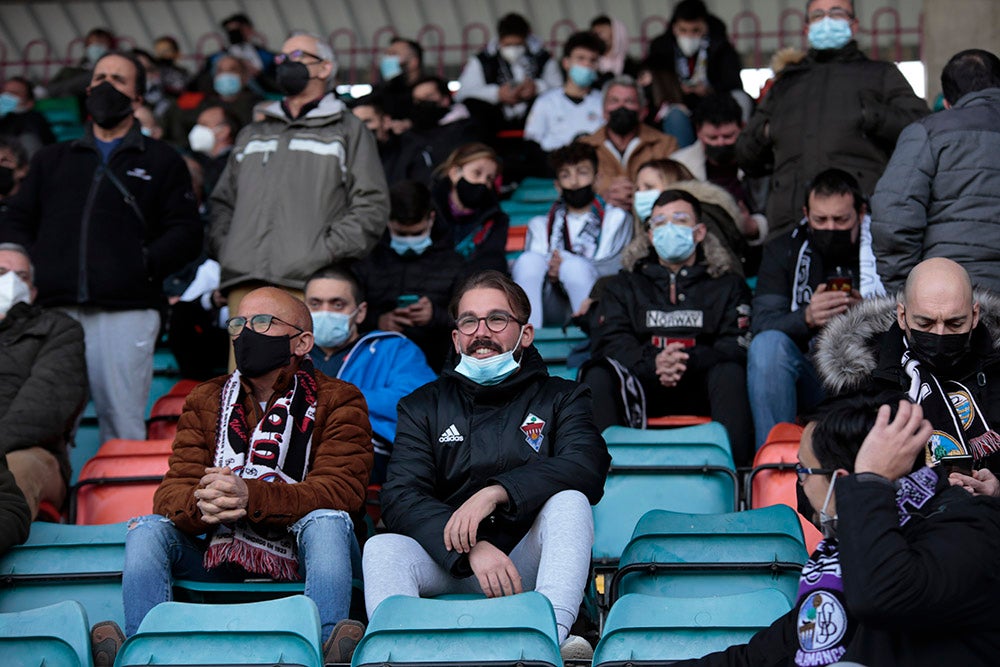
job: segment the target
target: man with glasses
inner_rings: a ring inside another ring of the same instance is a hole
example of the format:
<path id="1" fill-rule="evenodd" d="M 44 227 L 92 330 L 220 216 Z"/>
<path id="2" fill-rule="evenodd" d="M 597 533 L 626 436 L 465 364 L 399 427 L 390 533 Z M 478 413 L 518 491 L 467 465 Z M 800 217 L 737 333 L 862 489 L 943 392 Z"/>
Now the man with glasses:
<path id="1" fill-rule="evenodd" d="M 395 443 L 382 496 L 383 519 L 391 532 L 373 537 L 366 545 L 364 561 L 366 607 L 370 616 L 382 599 L 397 594 L 426 597 L 452 593 L 472 593 L 498 597 L 535 589 L 547 597 L 553 606 L 564 658 L 588 658 L 593 653 L 585 639 L 568 634 L 579 609 L 588 574 L 593 534 L 591 505 L 600 499 L 610 459 L 605 444 L 592 421 L 590 394 L 587 387 L 549 376 L 539 353 L 532 345 L 534 330 L 528 322 L 530 307 L 526 294 L 510 279 L 496 271 L 487 271 L 471 276 L 457 292 L 450 309 L 456 325 L 451 337 L 455 354 L 440 378 L 400 401 Z"/>
<path id="2" fill-rule="evenodd" d="M 727 428 L 736 465 L 748 464 L 752 456 L 752 425 L 745 383 L 746 350 L 749 344 L 750 290 L 720 241 L 701 223 L 701 203 L 684 190 L 665 190 L 655 202 L 646 230 L 624 253 L 625 269 L 602 286 L 590 339 L 593 361 L 584 368 L 583 379 L 602 400 L 595 403 L 594 419 L 600 429 L 615 424 L 642 427 L 647 416 L 695 414 L 709 415 Z"/>
<path id="3" fill-rule="evenodd" d="M 264 121 L 250 125 L 239 134 L 226 167 L 212 195 L 210 244 L 222 268 L 221 286 L 228 294 L 231 311 L 236 311 L 244 294 L 264 284 L 280 287 L 301 298 L 305 280 L 317 270 L 333 262 L 363 258 L 374 247 L 386 226 L 389 194 L 374 137 L 332 92 L 337 67 L 331 47 L 313 35 L 297 34 L 287 40 L 277 58 L 277 81 L 286 96 L 264 109 Z"/>
<path id="4" fill-rule="evenodd" d="M 365 401 L 356 387 L 316 371 L 308 356 L 314 344 L 312 320 L 305 304 L 281 290 L 268 287 L 249 292 L 227 325 L 236 351 L 237 371 L 197 386 L 189 396 L 179 422 L 169 469 L 154 498 L 154 514 L 131 521 L 127 535 L 123 585 L 127 636 L 134 634 L 148 609 L 171 598 L 172 577 L 213 581 L 233 581 L 263 577 L 283 581 L 305 580 L 305 593 L 318 605 L 324 640 L 334 634 L 326 662 L 342 662 L 333 626 L 348 616 L 353 571 L 360 557 L 351 516 L 363 509 L 372 461 L 372 438 Z"/>
<path id="5" fill-rule="evenodd" d="M 871 194 L 893 151 L 897 138 L 905 126 L 929 113 L 925 102 L 916 96 L 895 64 L 870 60 L 861 52 L 854 38 L 859 26 L 852 0 L 808 0 L 805 29 L 811 47 L 804 59 L 783 69 L 735 144 L 738 164 L 752 177 L 773 173 L 767 207 L 770 238 L 790 230 L 800 218 L 798 213 L 810 180 L 825 168 L 838 167 L 856 175 L 866 196 Z"/>

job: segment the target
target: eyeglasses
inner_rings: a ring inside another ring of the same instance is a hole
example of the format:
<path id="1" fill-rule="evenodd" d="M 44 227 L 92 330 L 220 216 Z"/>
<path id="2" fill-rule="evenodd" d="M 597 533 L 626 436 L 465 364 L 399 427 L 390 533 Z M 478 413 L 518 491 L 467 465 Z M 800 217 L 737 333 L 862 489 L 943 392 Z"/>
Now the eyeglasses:
<path id="1" fill-rule="evenodd" d="M 835 7 L 828 10 L 823 10 L 819 9 L 812 11 L 808 14 L 808 22 L 811 23 L 821 20 L 828 16 L 833 19 L 840 19 L 851 20 L 855 18 L 853 14 L 848 9 L 837 7 Z"/>
<path id="2" fill-rule="evenodd" d="M 288 61 L 300 62 L 303 57 L 307 57 L 312 58 L 318 62 L 314 63 L 303 63 L 306 64 L 316 64 L 325 60 L 321 57 L 301 49 L 297 49 L 287 53 L 280 53 L 275 56 L 274 60 L 276 64 L 281 64 Z"/>
<path id="3" fill-rule="evenodd" d="M 240 335 L 246 326 L 256 333 L 263 334 L 269 330 L 273 322 L 277 322 L 283 324 L 297 330 L 299 334 L 304 333 L 303 329 L 297 326 L 270 314 L 256 314 L 248 318 L 241 316 L 237 316 L 230 318 L 227 322 L 227 328 L 229 335 L 234 337 Z"/>
<path id="4" fill-rule="evenodd" d="M 476 317 L 471 315 L 463 316 L 456 321 L 456 327 L 463 335 L 473 335 L 478 331 L 480 322 L 485 321 L 488 329 L 495 333 L 500 333 L 504 331 L 512 320 L 522 326 L 526 323 L 519 320 L 509 313 L 499 311 L 488 314 L 486 317 Z"/>
<path id="5" fill-rule="evenodd" d="M 831 475 L 837 471 L 833 469 L 813 468 L 808 468 L 801 465 L 801 463 L 796 463 L 795 470 L 800 485 L 804 485 L 805 482 L 809 475 Z"/>
<path id="6" fill-rule="evenodd" d="M 652 217 L 647 224 L 651 230 L 669 223 L 673 223 L 688 226 L 693 226 L 698 224 L 696 220 L 692 215 L 682 211 L 677 211 L 669 216 L 661 214 Z"/>

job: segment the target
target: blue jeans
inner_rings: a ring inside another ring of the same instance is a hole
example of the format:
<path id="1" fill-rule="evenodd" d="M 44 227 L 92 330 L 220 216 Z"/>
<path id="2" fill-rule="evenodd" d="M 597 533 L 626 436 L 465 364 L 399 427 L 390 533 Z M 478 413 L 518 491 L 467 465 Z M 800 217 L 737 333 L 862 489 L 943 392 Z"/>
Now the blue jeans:
<path id="1" fill-rule="evenodd" d="M 822 384 L 811 361 L 785 333 L 775 330 L 767 330 L 755 335 L 749 348 L 747 370 L 747 382 L 750 403 L 754 424 L 756 448 L 760 449 L 772 427 L 781 422 L 793 422 L 799 412 L 808 410 L 819 404 L 825 398 Z"/>
<path id="2" fill-rule="evenodd" d="M 142 620 L 150 609 L 159 603 L 171 600 L 173 577 L 212 582 L 240 581 L 250 576 L 238 566 L 223 566 L 206 571 L 202 561 L 209 542 L 202 537 L 190 537 L 180 532 L 168 518 L 158 515 L 150 515 L 131 520 L 127 533 L 123 577 L 123 598 L 127 637 L 135 634 Z M 300 573 L 304 573 L 304 593 L 318 606 L 324 642 L 338 621 L 348 617 L 352 588 L 352 575 L 361 573 L 360 551 L 349 515 L 342 511 L 322 509 L 313 511 L 288 528 L 296 536 Z"/>

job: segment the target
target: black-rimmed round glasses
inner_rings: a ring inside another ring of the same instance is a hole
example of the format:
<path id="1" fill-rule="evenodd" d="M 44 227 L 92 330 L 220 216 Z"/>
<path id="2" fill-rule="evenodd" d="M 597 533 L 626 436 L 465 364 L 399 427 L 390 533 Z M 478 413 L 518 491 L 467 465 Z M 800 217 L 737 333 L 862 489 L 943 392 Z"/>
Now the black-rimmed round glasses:
<path id="1" fill-rule="evenodd" d="M 823 10 L 819 9 L 809 12 L 807 19 L 809 23 L 812 23 L 823 19 L 828 16 L 832 19 L 838 19 L 851 20 L 855 18 L 853 14 L 847 9 L 839 7 L 835 7 L 828 10 Z"/>
<path id="2" fill-rule="evenodd" d="M 301 49 L 297 49 L 287 53 L 279 53 L 275 56 L 274 61 L 277 65 L 289 61 L 299 62 L 304 57 L 314 58 L 318 63 L 302 63 L 305 64 L 316 64 L 325 60 L 319 56 Z"/>
<path id="3" fill-rule="evenodd" d="M 837 471 L 833 469 L 811 468 L 802 466 L 801 463 L 796 463 L 795 470 L 800 485 L 804 485 L 805 482 L 809 475 L 831 475 Z"/>
<path id="4" fill-rule="evenodd" d="M 247 326 L 256 333 L 263 334 L 269 330 L 273 322 L 284 324 L 297 330 L 300 334 L 304 332 L 302 328 L 290 323 L 270 314 L 256 314 L 248 318 L 241 316 L 234 316 L 227 321 L 227 329 L 230 336 L 238 336 Z"/>
<path id="5" fill-rule="evenodd" d="M 479 327 L 480 321 L 485 321 L 488 329 L 495 333 L 500 333 L 505 330 L 511 321 L 524 325 L 525 323 L 519 320 L 509 313 L 499 311 L 493 312 L 484 317 L 478 317 L 471 315 L 462 316 L 456 320 L 456 327 L 463 335 L 471 335 L 475 334 Z"/>

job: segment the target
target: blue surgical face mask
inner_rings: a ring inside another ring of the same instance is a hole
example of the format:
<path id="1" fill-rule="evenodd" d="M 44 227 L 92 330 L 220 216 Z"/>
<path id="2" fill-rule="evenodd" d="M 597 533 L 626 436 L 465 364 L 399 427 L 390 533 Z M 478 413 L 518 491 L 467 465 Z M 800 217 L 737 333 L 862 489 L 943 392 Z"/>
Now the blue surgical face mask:
<path id="1" fill-rule="evenodd" d="M 660 190 L 635 191 L 633 204 L 636 214 L 640 221 L 645 221 L 651 215 L 654 204 L 661 194 Z"/>
<path id="2" fill-rule="evenodd" d="M 519 348 L 524 329 L 522 325 L 517 341 L 511 350 L 491 357 L 480 359 L 462 353 L 460 362 L 455 366 L 455 371 L 480 385 L 489 386 L 498 384 L 518 370 L 520 366 L 520 360 L 514 359 L 514 351 Z"/>
<path id="3" fill-rule="evenodd" d="M 108 48 L 103 43 L 93 43 L 85 47 L 85 53 L 87 60 L 90 64 L 96 64 L 97 61 L 108 52 Z"/>
<path id="4" fill-rule="evenodd" d="M 838 19 L 827 16 L 809 25 L 808 40 L 813 49 L 821 50 L 839 49 L 849 43 L 852 38 L 850 23 L 847 19 Z"/>
<path id="5" fill-rule="evenodd" d="M 419 236 L 399 236 L 392 234 L 390 236 L 390 248 L 400 256 L 404 256 L 408 253 L 419 255 L 424 253 L 432 245 L 432 241 L 430 237 L 430 229 L 426 234 Z"/>
<path id="6" fill-rule="evenodd" d="M 142 126 L 140 129 L 141 134 L 146 137 L 152 137 L 152 131 L 149 127 Z"/>
<path id="7" fill-rule="evenodd" d="M 3 117 L 16 110 L 20 103 L 20 99 L 18 96 L 8 92 L 0 93 L 0 117 Z"/>
<path id="8" fill-rule="evenodd" d="M 653 229 L 653 244 L 657 254 L 664 262 L 675 263 L 682 262 L 690 257 L 695 249 L 695 242 L 693 238 L 693 228 L 686 226 L 667 223 Z"/>
<path id="9" fill-rule="evenodd" d="M 568 74 L 571 80 L 579 87 L 587 89 L 593 84 L 597 77 L 597 73 L 595 69 L 579 65 L 572 65 L 569 70 Z"/>
<path id="10" fill-rule="evenodd" d="M 213 83 L 214 90 L 221 96 L 232 96 L 238 94 L 243 85 L 241 78 L 238 74 L 229 72 L 218 73 L 214 78 Z"/>
<path id="11" fill-rule="evenodd" d="M 381 58 L 379 65 L 380 73 L 384 81 L 388 81 L 398 76 L 403 72 L 400 57 L 393 55 L 386 55 Z"/>
<path id="12" fill-rule="evenodd" d="M 319 346 L 325 348 L 334 348 L 343 344 L 350 336 L 353 319 L 357 311 L 350 313 L 343 313 L 328 311 L 316 311 L 311 313 L 313 322 L 313 332 L 315 343 Z"/>

